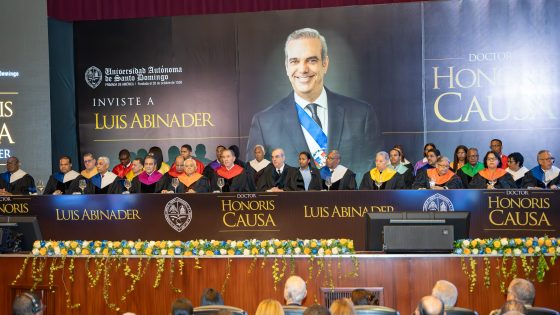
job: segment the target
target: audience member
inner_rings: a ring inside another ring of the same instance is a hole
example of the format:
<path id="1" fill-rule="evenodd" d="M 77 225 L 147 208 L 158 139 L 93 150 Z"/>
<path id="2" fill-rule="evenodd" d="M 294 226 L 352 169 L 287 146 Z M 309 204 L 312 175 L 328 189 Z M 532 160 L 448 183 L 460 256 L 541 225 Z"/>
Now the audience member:
<path id="1" fill-rule="evenodd" d="M 195 162 L 197 170 L 198 173 L 202 174 L 205 166 L 204 165 L 201 161 L 197 159 L 192 156 L 192 146 L 188 144 L 185 144 L 181 146 L 180 150 L 180 154 L 183 158 L 185 161 L 190 158 Z M 173 164 L 171 168 L 172 170 L 174 165 Z"/>
<path id="2" fill-rule="evenodd" d="M 300 152 L 298 161 L 299 163 L 299 167 L 298 171 L 290 173 L 293 176 L 289 176 L 287 180 L 288 181 L 287 185 L 286 190 L 295 191 L 304 191 L 321 190 L 322 186 L 320 174 L 319 170 L 313 166 L 313 162 L 311 154 L 305 151 L 304 152 Z"/>
<path id="3" fill-rule="evenodd" d="M 326 165 L 320 170 L 323 186 L 324 189 L 335 190 L 356 190 L 357 185 L 356 182 L 356 174 L 346 167 L 340 164 L 341 162 L 341 157 L 338 151 L 334 150 L 328 154 L 326 161 Z M 331 186 L 329 189 L 325 183 L 327 178 L 330 178 L 331 182 Z"/>
<path id="4" fill-rule="evenodd" d="M 206 166 L 203 171 L 203 175 L 210 179 L 211 179 L 215 171 L 222 166 L 221 158 L 222 154 L 222 151 L 226 149 L 224 145 L 218 145 L 215 150 L 216 154 L 216 160 L 215 160 L 211 162 L 207 165 Z"/>
<path id="5" fill-rule="evenodd" d="M 506 171 L 511 174 L 516 184 L 516 188 L 522 188 L 522 184 L 524 176 L 529 170 L 523 165 L 524 161 L 524 157 L 518 152 L 512 152 L 508 157 L 507 167 Z"/>
<path id="6" fill-rule="evenodd" d="M 184 162 L 184 170 L 183 174 L 180 174 L 178 178 L 180 182 L 180 184 L 176 191 L 179 193 L 185 192 L 190 193 L 203 193 L 211 191 L 209 179 L 197 172 L 197 164 L 191 157 Z"/>
<path id="7" fill-rule="evenodd" d="M 266 299 L 262 301 L 261 301 L 257 308 L 255 315 L 284 315 L 284 311 L 281 305 L 278 301 L 271 299 Z"/>
<path id="8" fill-rule="evenodd" d="M 477 148 L 469 148 L 467 152 L 467 163 L 457 171 L 457 174 L 461 179 L 463 187 L 465 188 L 469 187 L 469 184 L 474 176 L 481 170 L 484 169 L 484 164 L 479 161 L 479 154 Z"/>
<path id="9" fill-rule="evenodd" d="M 395 145 L 394 145 L 392 149 L 395 149 L 399 151 L 400 153 L 401 158 L 401 162 L 406 165 L 407 165 L 407 167 L 411 168 L 412 171 L 414 167 L 411 163 L 411 162 L 406 159 L 406 157 L 403 145 L 397 144 Z"/>
<path id="10" fill-rule="evenodd" d="M 522 314 L 526 314 L 527 310 L 525 306 L 522 302 L 515 300 L 509 300 L 504 303 L 499 311 L 499 314 L 505 314 L 509 312 L 518 312 Z"/>
<path id="11" fill-rule="evenodd" d="M 156 160 L 153 156 L 149 155 L 144 159 L 144 171 L 140 174 L 132 179 L 130 191 L 132 193 L 156 193 L 161 191 L 161 187 L 158 183 L 163 176 L 161 173 L 156 171 L 157 164 Z"/>
<path id="12" fill-rule="evenodd" d="M 177 177 L 177 181 L 180 176 L 184 174 L 184 163 L 185 161 L 182 155 L 178 155 L 175 159 L 173 165 L 168 172 L 163 175 L 159 181 L 160 181 L 161 192 L 164 193 L 185 192 L 183 191 L 179 191 L 173 187 L 173 179 Z"/>
<path id="13" fill-rule="evenodd" d="M 446 280 L 438 280 L 434 286 L 432 290 L 432 294 L 431 295 L 435 297 L 440 299 L 443 303 L 445 308 L 454 307 L 456 303 L 458 295 L 458 290 L 454 284 Z"/>
<path id="14" fill-rule="evenodd" d="M 220 293 L 216 290 L 212 288 L 208 288 L 203 291 L 201 298 L 200 306 L 215 305 L 224 305 L 224 302 L 222 297 Z"/>
<path id="15" fill-rule="evenodd" d="M 271 155 L 272 163 L 265 168 L 257 184 L 257 191 L 264 192 L 264 191 L 273 192 L 278 192 L 288 190 L 288 179 L 294 177 L 297 169 L 285 163 L 285 155 L 283 149 L 277 148 L 271 151 Z"/>
<path id="16" fill-rule="evenodd" d="M 121 182 L 119 177 L 113 173 L 109 171 L 110 162 L 109 158 L 105 156 L 102 156 L 97 159 L 97 173 L 88 180 L 84 193 L 89 194 L 118 194 L 122 193 L 124 187 Z"/>
<path id="17" fill-rule="evenodd" d="M 352 291 L 351 295 L 351 299 L 354 305 L 374 305 L 374 296 L 370 291 L 363 289 L 356 289 Z"/>
<path id="18" fill-rule="evenodd" d="M 127 173 L 126 178 L 127 179 L 131 182 L 133 178 L 139 175 L 143 172 L 144 163 L 144 159 L 140 157 L 136 157 L 132 162 L 132 166 L 131 170 Z"/>
<path id="19" fill-rule="evenodd" d="M 412 186 L 412 189 L 432 189 L 436 190 L 449 189 L 458 189 L 463 188 L 460 178 L 450 170 L 449 165 L 450 161 L 447 157 L 441 156 L 436 161 L 436 168 L 429 169 L 419 172 Z M 428 152 L 429 160 L 431 157 L 432 152 Z"/>
<path id="20" fill-rule="evenodd" d="M 507 189 L 516 188 L 515 182 L 512 176 L 501 167 L 501 161 L 497 153 L 493 151 L 488 151 L 484 158 L 484 169 L 480 170 L 472 179 L 469 185 L 469 188 L 474 189 Z"/>
<path id="21" fill-rule="evenodd" d="M 535 296 L 535 289 L 532 283 L 526 279 L 518 278 L 514 278 L 510 283 L 508 287 L 506 300 L 509 301 L 514 300 L 518 301 L 522 303 L 527 307 L 531 307 L 533 304 Z"/>
<path id="22" fill-rule="evenodd" d="M 240 150 L 238 146 L 236 145 L 232 145 L 227 148 L 230 150 L 231 150 L 235 157 L 235 161 L 234 163 L 246 169 L 247 167 L 246 163 L 240 159 Z"/>
<path id="23" fill-rule="evenodd" d="M 254 148 L 254 159 L 249 162 L 249 168 L 252 170 L 254 182 L 257 183 L 259 178 L 262 174 L 265 168 L 266 167 L 271 163 L 270 161 L 264 158 L 266 153 L 264 146 L 257 144 Z"/>
<path id="24" fill-rule="evenodd" d="M 71 194 L 70 190 L 69 190 L 74 181 L 80 174 L 72 169 L 72 164 L 70 156 L 62 156 L 59 160 L 59 171 L 51 175 L 45 187 L 44 194 L 47 195 L 51 194 L 55 195 L 66 194 Z"/>
<path id="25" fill-rule="evenodd" d="M 97 174 L 97 170 L 96 165 L 97 162 L 95 158 L 92 153 L 85 153 L 83 156 L 84 170 L 81 171 L 81 176 L 86 179 L 89 179 L 96 174 Z"/>
<path id="26" fill-rule="evenodd" d="M 329 309 L 330 313 L 333 315 L 355 315 L 356 313 L 354 307 L 354 305 L 351 300 L 347 298 L 342 298 L 344 299 L 339 299 L 334 301 L 331 305 Z"/>
<path id="27" fill-rule="evenodd" d="M 359 188 L 361 190 L 387 190 L 404 189 L 405 187 L 403 176 L 393 169 L 389 167 L 390 163 L 389 154 L 384 151 L 376 153 L 375 162 L 376 167 L 364 174 Z M 407 169 L 405 166 L 401 167 Z"/>
<path id="28" fill-rule="evenodd" d="M 223 164 L 210 176 L 212 191 L 217 191 L 221 188 L 218 185 L 218 179 L 222 177 L 224 186 L 220 190 L 224 192 L 245 192 L 249 191 L 248 184 L 248 178 L 246 172 L 241 166 L 234 164 L 235 157 L 232 151 L 225 148 L 221 153 L 221 160 Z"/>
<path id="29" fill-rule="evenodd" d="M 192 315 L 193 313 L 193 306 L 190 300 L 189 300 L 185 298 L 179 298 L 172 303 L 171 308 L 171 315 Z"/>
<path id="30" fill-rule="evenodd" d="M 507 166 L 508 155 L 503 154 L 502 149 L 502 145 L 503 147 L 502 141 L 499 139 L 492 139 L 490 143 L 490 150 L 496 153 L 501 163 L 500 162 L 500 167 L 504 170 Z"/>
<path id="31" fill-rule="evenodd" d="M 41 297 L 35 293 L 31 292 L 25 292 L 15 297 L 12 307 L 12 315 L 42 315 L 44 310 L 45 306 L 42 302 Z"/>
<path id="32" fill-rule="evenodd" d="M 418 176 L 423 172 L 427 171 L 428 169 L 432 169 L 436 167 L 436 164 L 437 160 L 441 155 L 440 151 L 437 149 L 429 149 L 427 153 L 426 154 L 427 163 L 425 164 L 417 170 L 416 175 L 417 176 Z"/>
<path id="33" fill-rule="evenodd" d="M 403 161 L 402 157 L 402 153 L 398 148 L 394 148 L 390 150 L 389 155 L 390 163 L 388 167 L 396 171 L 403 177 L 404 183 L 404 189 L 410 189 L 414 180 L 413 170 L 410 163 L 406 164 Z"/>
<path id="34" fill-rule="evenodd" d="M 439 298 L 432 296 L 424 296 L 420 301 L 413 315 L 443 315 L 445 314 L 443 302 Z"/>
<path id="35" fill-rule="evenodd" d="M 436 148 L 435 144 L 431 143 L 428 143 L 424 145 L 423 156 L 423 158 L 415 163 L 413 171 L 415 177 L 418 173 L 418 170 L 428 164 L 427 154 L 429 150 L 433 149 L 437 149 Z"/>
<path id="36" fill-rule="evenodd" d="M 306 285 L 305 281 L 300 277 L 295 275 L 289 277 L 286 281 L 284 288 L 284 298 L 286 301 L 286 305 L 301 305 L 306 296 L 307 292 Z"/>
<path id="37" fill-rule="evenodd" d="M 466 164 L 466 159 L 468 148 L 464 145 L 461 145 L 457 146 L 454 152 L 453 161 L 450 166 L 453 172 L 456 173 L 460 168 Z"/>
<path id="38" fill-rule="evenodd" d="M 148 152 L 148 156 L 152 156 L 155 158 L 156 162 L 156 170 L 162 174 L 166 173 L 170 170 L 170 166 L 166 163 L 164 162 L 163 157 L 163 153 L 161 148 L 157 146 L 154 146 L 150 148 Z"/>

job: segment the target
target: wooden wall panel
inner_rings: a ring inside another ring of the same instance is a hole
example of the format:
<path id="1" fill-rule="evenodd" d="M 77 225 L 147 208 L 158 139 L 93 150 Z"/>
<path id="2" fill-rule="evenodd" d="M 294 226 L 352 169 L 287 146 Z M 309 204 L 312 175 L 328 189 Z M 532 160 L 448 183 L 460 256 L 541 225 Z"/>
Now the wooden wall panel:
<path id="1" fill-rule="evenodd" d="M 411 313 L 422 296 L 430 294 L 433 284 L 440 279 L 446 279 L 456 284 L 459 290 L 458 306 L 476 309 L 481 315 L 501 306 L 506 296 L 500 290 L 495 270 L 502 259 L 491 258 L 492 267 L 491 271 L 492 283 L 488 289 L 483 285 L 484 263 L 483 258 L 475 258 L 478 277 L 474 294 L 469 292 L 467 278 L 461 268 L 461 258 L 456 256 L 358 256 L 358 277 L 348 277 L 354 270 L 354 264 L 351 258 L 337 258 L 315 259 L 312 278 L 309 274 L 309 258 L 277 259 L 280 273 L 286 261 L 285 275 L 274 290 L 273 268 L 274 258 L 260 258 L 255 261 L 251 258 L 214 258 L 199 259 L 201 269 L 195 268 L 197 260 L 190 258 L 181 259 L 184 263 L 183 276 L 180 275 L 178 259 L 174 259 L 175 274 L 171 277 L 171 260 L 167 259 L 159 287 L 153 287 L 157 274 L 156 259 L 151 259 L 145 275 L 136 285 L 136 290 L 129 294 L 124 302 L 121 298 L 132 281 L 124 276 L 124 259 L 107 261 L 111 286 L 106 288 L 109 303 L 117 303 L 120 308 L 119 312 L 109 310 L 104 300 L 103 273 L 94 289 L 90 287 L 86 269 L 86 258 L 75 258 L 74 283 L 70 282 L 68 268 L 64 269 L 65 277 L 59 269 L 54 275 L 55 294 L 50 295 L 47 315 L 82 314 L 119 314 L 130 311 L 140 314 L 168 314 L 173 300 L 179 297 L 189 297 L 196 307 L 200 302 L 200 295 L 204 288 L 212 287 L 221 291 L 229 264 L 230 275 L 223 293 L 226 304 L 242 307 L 252 315 L 261 299 L 272 298 L 283 301 L 283 283 L 292 272 L 301 276 L 308 281 L 308 296 L 305 301 L 306 306 L 321 301 L 320 287 L 332 284 L 336 287 L 384 287 L 384 305 L 397 309 L 404 315 Z M 31 275 L 31 259 L 24 274 L 15 286 L 11 286 L 25 258 L 12 256 L 0 256 L 0 313 L 11 314 L 11 292 L 31 286 L 33 282 Z M 560 266 L 554 265 L 548 272 L 544 282 L 535 284 L 537 291 L 536 305 L 560 309 Z M 48 290 L 50 263 L 54 260 L 40 258 L 48 263 L 42 274 L 41 288 Z M 65 286 L 70 293 L 71 303 L 81 303 L 80 308 L 68 309 L 66 303 Z M 137 272 L 138 258 L 131 259 L 127 261 L 133 273 Z M 90 258 L 89 271 L 95 275 L 95 260 Z M 182 289 L 182 293 L 174 292 L 170 284 L 172 279 L 175 287 Z M 325 267 L 317 278 L 321 260 Z M 524 275 L 519 262 L 518 275 Z M 148 259 L 142 259 L 142 264 L 146 265 Z M 332 272 L 327 271 L 330 262 Z M 468 257 L 465 262 L 470 266 Z M 67 267 L 70 259 L 66 259 Z"/>

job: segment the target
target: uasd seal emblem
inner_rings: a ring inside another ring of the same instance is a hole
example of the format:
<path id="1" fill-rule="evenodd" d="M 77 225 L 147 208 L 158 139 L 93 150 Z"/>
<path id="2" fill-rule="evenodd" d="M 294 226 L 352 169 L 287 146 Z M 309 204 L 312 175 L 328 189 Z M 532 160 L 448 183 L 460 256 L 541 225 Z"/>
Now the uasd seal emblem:
<path id="1" fill-rule="evenodd" d="M 182 231 L 190 224 L 192 217 L 192 210 L 189 204 L 185 201 L 179 197 L 175 197 L 166 204 L 164 211 L 165 216 L 166 220 L 170 226 L 178 232 Z"/>
<path id="2" fill-rule="evenodd" d="M 88 85 L 93 89 L 95 89 L 101 83 L 102 79 L 102 73 L 100 69 L 94 66 L 91 66 L 86 70 L 85 75 L 85 80 Z"/>
<path id="3" fill-rule="evenodd" d="M 423 211 L 441 211 L 445 212 L 450 211 L 454 211 L 454 207 L 453 204 L 449 198 L 438 193 L 436 193 L 430 197 L 424 202 L 423 207 Z"/>

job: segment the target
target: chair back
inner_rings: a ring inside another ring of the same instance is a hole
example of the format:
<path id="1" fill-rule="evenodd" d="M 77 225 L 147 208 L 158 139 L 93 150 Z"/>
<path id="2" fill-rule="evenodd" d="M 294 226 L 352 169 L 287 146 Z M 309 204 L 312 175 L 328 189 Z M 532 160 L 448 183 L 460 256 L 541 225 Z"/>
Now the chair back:
<path id="1" fill-rule="evenodd" d="M 543 307 L 528 307 L 527 310 L 527 315 L 559 315 L 559 312 L 555 310 Z"/>
<path id="2" fill-rule="evenodd" d="M 399 312 L 394 309 L 388 307 L 373 305 L 357 305 L 355 306 L 356 314 L 359 315 L 399 315 Z"/>
<path id="3" fill-rule="evenodd" d="M 206 306 L 201 306 L 194 308 L 193 313 L 195 315 L 216 315 L 219 311 L 224 310 L 232 312 L 235 315 L 247 315 L 247 312 L 242 309 L 236 307 L 223 305 L 208 305 Z"/>
<path id="4" fill-rule="evenodd" d="M 479 314 L 475 311 L 470 309 L 458 307 L 446 307 L 445 310 L 446 314 L 449 315 L 477 315 Z"/>
<path id="5" fill-rule="evenodd" d="M 295 305 L 284 305 L 282 307 L 284 311 L 285 315 L 302 315 L 307 308 L 307 307 Z"/>

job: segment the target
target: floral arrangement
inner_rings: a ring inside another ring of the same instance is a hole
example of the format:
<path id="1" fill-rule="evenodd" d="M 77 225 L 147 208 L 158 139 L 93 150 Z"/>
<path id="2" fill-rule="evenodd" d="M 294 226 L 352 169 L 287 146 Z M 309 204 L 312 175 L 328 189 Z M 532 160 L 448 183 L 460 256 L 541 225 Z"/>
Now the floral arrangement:
<path id="1" fill-rule="evenodd" d="M 79 240 L 57 241 L 35 241 L 32 250 L 33 255 L 38 256 L 118 256 L 129 255 L 152 256 L 247 256 L 285 255 L 290 256 L 304 255 L 315 256 L 350 255 L 355 253 L 353 241 L 346 239 L 308 239 L 286 240 L 273 239 L 267 240 L 258 240 L 254 239 L 237 241 L 233 240 L 222 241 L 198 239 L 200 240 L 180 241 L 129 241 L 125 240 L 119 241 L 95 241 Z"/>
<path id="2" fill-rule="evenodd" d="M 527 255 L 536 255 L 549 254 L 555 256 L 560 252 L 560 245 L 558 242 L 557 238 L 545 236 L 545 237 L 506 238 L 501 238 L 479 239 L 481 238 L 459 240 L 455 242 L 454 246 L 456 254 L 465 255 L 512 255 L 516 256 Z"/>

